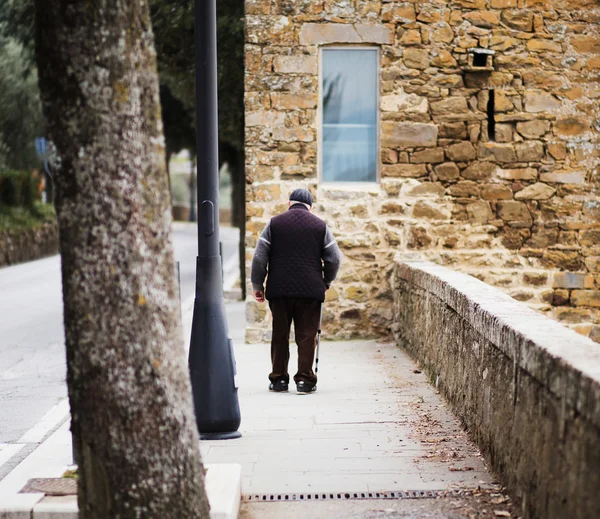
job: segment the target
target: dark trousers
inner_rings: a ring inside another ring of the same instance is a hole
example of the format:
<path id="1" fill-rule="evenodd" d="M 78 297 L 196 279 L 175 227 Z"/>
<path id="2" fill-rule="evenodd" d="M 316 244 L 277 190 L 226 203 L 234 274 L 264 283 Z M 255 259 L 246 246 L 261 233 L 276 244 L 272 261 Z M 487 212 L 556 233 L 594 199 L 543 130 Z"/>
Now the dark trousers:
<path id="1" fill-rule="evenodd" d="M 313 370 L 313 366 L 320 316 L 321 302 L 313 299 L 299 298 L 278 298 L 269 300 L 269 305 L 272 313 L 273 321 L 271 348 L 272 372 L 269 377 L 272 382 L 282 379 L 289 383 L 288 365 L 290 353 L 289 348 L 289 340 L 291 323 L 294 323 L 296 343 L 298 347 L 298 371 L 294 377 L 294 382 L 305 381 L 312 385 L 316 384 L 317 378 Z"/>

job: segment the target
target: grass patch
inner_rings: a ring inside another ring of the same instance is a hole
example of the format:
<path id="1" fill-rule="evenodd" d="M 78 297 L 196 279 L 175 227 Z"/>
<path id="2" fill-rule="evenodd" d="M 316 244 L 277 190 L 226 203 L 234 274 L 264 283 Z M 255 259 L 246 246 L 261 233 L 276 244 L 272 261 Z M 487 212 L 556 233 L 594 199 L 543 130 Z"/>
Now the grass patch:
<path id="1" fill-rule="evenodd" d="M 62 476 L 62 478 L 73 479 L 78 479 L 78 470 L 77 469 L 73 470 L 66 470 Z"/>
<path id="2" fill-rule="evenodd" d="M 0 205 L 0 232 L 10 230 L 27 230 L 32 229 L 46 223 L 51 223 L 56 221 L 56 217 L 54 207 L 50 204 L 45 204 L 36 200 L 30 208 L 26 207 L 15 207 Z"/>

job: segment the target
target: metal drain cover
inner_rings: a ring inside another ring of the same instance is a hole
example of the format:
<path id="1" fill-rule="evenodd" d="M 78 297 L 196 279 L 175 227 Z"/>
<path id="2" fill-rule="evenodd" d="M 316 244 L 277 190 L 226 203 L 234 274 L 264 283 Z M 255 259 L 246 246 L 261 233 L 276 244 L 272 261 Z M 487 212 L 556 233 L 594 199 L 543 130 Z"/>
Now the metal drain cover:
<path id="1" fill-rule="evenodd" d="M 389 499 L 432 499 L 446 497 L 462 497 L 473 494 L 474 490 L 450 490 L 416 491 L 407 490 L 407 491 L 362 492 L 309 493 L 262 494 L 253 494 L 243 495 L 244 502 L 274 502 L 297 501 L 320 501 L 343 500 L 366 500 Z"/>
<path id="2" fill-rule="evenodd" d="M 75 479 L 67 478 L 36 478 L 34 479 L 30 479 L 25 486 L 21 489 L 20 493 L 43 493 L 50 496 L 56 496 L 77 495 L 77 482 Z"/>

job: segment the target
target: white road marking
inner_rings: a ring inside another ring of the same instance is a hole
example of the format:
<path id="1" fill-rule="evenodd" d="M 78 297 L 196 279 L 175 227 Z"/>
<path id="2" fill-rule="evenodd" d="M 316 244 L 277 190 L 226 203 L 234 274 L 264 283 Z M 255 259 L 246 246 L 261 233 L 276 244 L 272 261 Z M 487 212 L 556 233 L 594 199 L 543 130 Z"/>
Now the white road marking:
<path id="1" fill-rule="evenodd" d="M 21 450 L 25 445 L 23 444 L 0 444 L 0 467 Z"/>
<path id="2" fill-rule="evenodd" d="M 31 428 L 20 438 L 19 443 L 40 443 L 47 434 L 69 415 L 70 409 L 68 399 L 64 399 L 47 412 L 42 419 Z"/>

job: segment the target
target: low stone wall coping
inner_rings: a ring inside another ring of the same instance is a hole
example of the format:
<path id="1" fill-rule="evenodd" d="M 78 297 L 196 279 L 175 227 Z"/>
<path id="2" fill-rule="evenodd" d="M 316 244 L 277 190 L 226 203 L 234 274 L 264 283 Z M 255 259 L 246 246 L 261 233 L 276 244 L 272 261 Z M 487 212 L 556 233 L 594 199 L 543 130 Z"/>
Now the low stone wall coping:
<path id="1" fill-rule="evenodd" d="M 518 366 L 536 379 L 564 402 L 568 408 L 573 408 L 600 429 L 600 347 L 591 340 L 540 314 L 502 292 L 473 277 L 414 257 L 398 254 L 395 258 L 397 265 L 397 275 L 408 282 L 434 295 L 453 309 L 486 339 L 493 343 Z"/>

